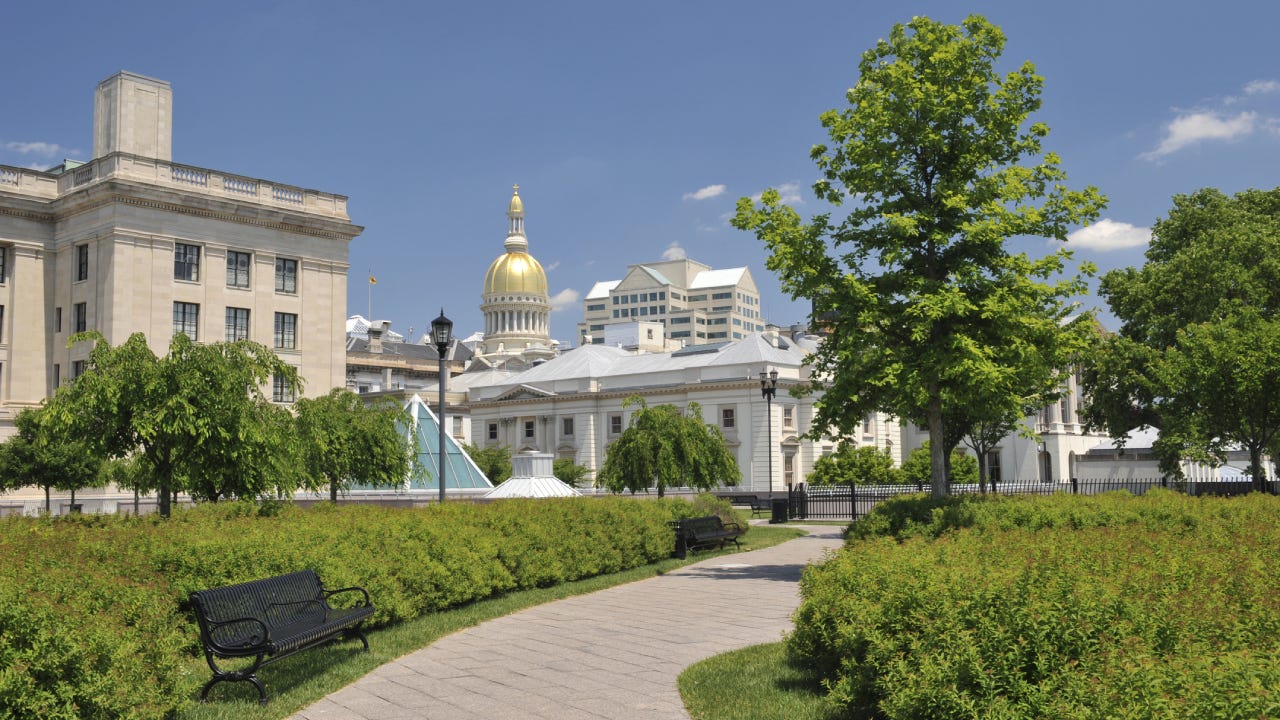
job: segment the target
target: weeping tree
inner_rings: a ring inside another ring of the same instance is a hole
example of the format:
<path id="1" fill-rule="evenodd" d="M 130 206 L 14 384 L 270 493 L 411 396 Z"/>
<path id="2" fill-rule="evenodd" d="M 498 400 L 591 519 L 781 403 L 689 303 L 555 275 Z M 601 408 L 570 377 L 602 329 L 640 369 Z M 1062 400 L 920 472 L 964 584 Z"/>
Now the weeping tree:
<path id="1" fill-rule="evenodd" d="M 690 402 L 684 412 L 674 405 L 666 404 L 649 407 L 641 396 L 632 396 L 623 403 L 624 408 L 635 406 L 629 425 L 608 449 L 604 463 L 598 474 L 598 481 L 611 492 L 629 491 L 633 493 L 655 487 L 659 497 L 663 496 L 666 488 L 687 486 L 706 490 L 725 485 L 735 485 L 741 480 L 741 472 L 719 429 L 703 421 L 700 405 Z"/>
<path id="2" fill-rule="evenodd" d="M 303 485 L 312 489 L 318 488 L 321 480 L 328 485 L 331 502 L 337 503 L 338 494 L 355 484 L 394 488 L 404 483 L 418 468 L 417 434 L 405 432 L 412 422 L 406 410 L 393 401 L 386 399 L 368 407 L 358 395 L 344 388 L 335 388 L 326 395 L 316 398 L 299 400 L 295 405 L 300 451 L 307 472 Z"/>

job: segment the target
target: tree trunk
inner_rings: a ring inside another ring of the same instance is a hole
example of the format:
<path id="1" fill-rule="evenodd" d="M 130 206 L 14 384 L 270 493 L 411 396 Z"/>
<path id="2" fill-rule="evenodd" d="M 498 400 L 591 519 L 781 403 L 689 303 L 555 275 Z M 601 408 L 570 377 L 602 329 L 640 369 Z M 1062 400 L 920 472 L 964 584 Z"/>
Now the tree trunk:
<path id="1" fill-rule="evenodd" d="M 1264 477 L 1261 460 L 1261 447 L 1257 445 L 1250 445 L 1249 449 L 1250 455 L 1250 470 L 1254 489 L 1259 492 L 1266 492 L 1268 488 Z"/>
<path id="2" fill-rule="evenodd" d="M 337 504 L 338 488 L 336 480 L 331 479 L 329 483 L 330 495 L 330 500 L 332 504 Z"/>
<path id="3" fill-rule="evenodd" d="M 981 493 L 985 494 L 987 490 L 986 482 L 987 478 L 987 463 L 986 452 L 978 454 L 979 485 Z"/>
<path id="4" fill-rule="evenodd" d="M 930 440 L 931 487 L 932 497 L 936 499 L 946 497 L 948 493 L 946 471 L 946 445 L 941 396 L 939 388 L 932 383 L 928 389 L 930 397 L 926 410 L 926 417 Z"/>
<path id="5" fill-rule="evenodd" d="M 51 489 L 50 485 L 44 485 L 45 497 L 45 506 L 46 514 L 51 514 Z"/>

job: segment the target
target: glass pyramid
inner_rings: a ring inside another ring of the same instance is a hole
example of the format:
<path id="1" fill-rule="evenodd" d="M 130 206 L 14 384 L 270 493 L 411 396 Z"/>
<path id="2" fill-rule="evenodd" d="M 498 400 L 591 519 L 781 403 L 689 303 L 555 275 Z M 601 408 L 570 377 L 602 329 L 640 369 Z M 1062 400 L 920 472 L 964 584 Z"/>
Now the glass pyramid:
<path id="1" fill-rule="evenodd" d="M 439 424 L 436 416 L 422 399 L 416 393 L 405 405 L 412 422 L 412 427 L 404 430 L 417 433 L 419 449 L 418 460 L 421 466 L 420 476 L 410 477 L 401 489 L 439 491 L 438 477 L 439 469 Z M 453 437 L 446 432 L 445 458 L 446 462 L 446 491 L 453 489 L 489 489 L 493 486 Z M 372 486 L 352 485 L 351 490 L 374 490 Z"/>

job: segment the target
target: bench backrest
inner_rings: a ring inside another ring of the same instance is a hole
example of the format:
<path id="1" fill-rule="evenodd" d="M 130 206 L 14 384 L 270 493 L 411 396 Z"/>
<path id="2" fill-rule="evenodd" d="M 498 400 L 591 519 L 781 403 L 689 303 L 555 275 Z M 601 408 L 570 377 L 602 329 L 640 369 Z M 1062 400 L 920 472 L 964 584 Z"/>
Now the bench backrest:
<path id="1" fill-rule="evenodd" d="M 241 618 L 255 618 L 262 621 L 270 629 L 309 619 L 319 621 L 324 617 L 328 607 L 324 600 L 324 590 L 318 575 L 312 570 L 303 570 L 289 574 L 191 593 L 190 599 L 203 633 L 216 645 L 231 646 L 261 642 L 261 637 L 255 640 L 252 636 L 261 634 L 261 627 L 253 623 L 235 623 L 210 629 L 209 622 L 220 623 Z"/>
<path id="2" fill-rule="evenodd" d="M 720 517 L 713 515 L 700 517 L 682 519 L 679 526 L 687 532 L 695 535 L 715 533 L 725 530 Z"/>

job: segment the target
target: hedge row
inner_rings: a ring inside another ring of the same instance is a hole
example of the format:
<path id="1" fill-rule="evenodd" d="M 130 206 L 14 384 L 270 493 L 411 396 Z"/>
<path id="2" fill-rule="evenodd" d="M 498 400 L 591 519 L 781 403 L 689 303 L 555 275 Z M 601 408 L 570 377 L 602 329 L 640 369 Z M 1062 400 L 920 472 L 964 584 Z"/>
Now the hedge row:
<path id="1" fill-rule="evenodd" d="M 199 654 L 198 629 L 184 604 L 189 592 L 314 567 L 329 588 L 358 585 L 368 588 L 378 610 L 373 625 L 389 624 L 509 591 L 550 585 L 644 565 L 669 556 L 674 546 L 668 519 L 693 512 L 685 502 L 594 498 L 533 501 L 510 500 L 489 505 L 449 504 L 418 510 L 322 505 L 306 511 L 285 505 L 266 517 L 256 505 L 220 504 L 177 513 L 169 520 L 99 516 L 47 519 L 17 518 L 0 522 L 0 718 L 162 718 L 188 704 L 205 676 L 189 673 L 190 659 Z"/>
<path id="2" fill-rule="evenodd" d="M 1189 498 L 1172 492 L 1098 498 L 968 500 L 928 508 L 929 502 L 916 500 L 889 510 L 880 517 L 906 517 L 898 511 L 928 509 L 897 529 L 897 536 L 853 541 L 830 561 L 807 572 L 802 582 L 803 601 L 787 647 L 794 659 L 818 669 L 829 691 L 829 698 L 851 718 L 1251 718 L 1280 716 L 1280 498 L 1258 496 L 1236 499 Z M 889 521 L 879 528 L 893 536 Z"/>

